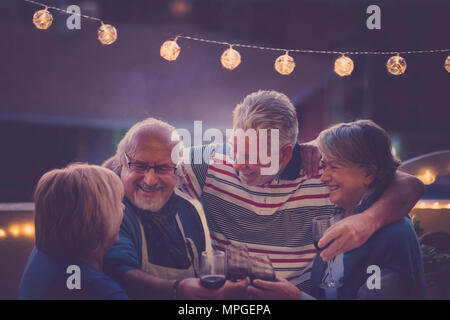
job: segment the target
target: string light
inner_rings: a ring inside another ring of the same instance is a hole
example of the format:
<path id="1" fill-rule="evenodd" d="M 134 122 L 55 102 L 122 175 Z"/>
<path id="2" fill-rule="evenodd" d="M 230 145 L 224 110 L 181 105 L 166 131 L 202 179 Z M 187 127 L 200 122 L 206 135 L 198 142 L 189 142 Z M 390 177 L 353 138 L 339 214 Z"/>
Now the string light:
<path id="1" fill-rule="evenodd" d="M 181 49 L 177 42 L 176 42 L 178 38 L 177 36 L 174 40 L 168 40 L 163 43 L 160 50 L 160 56 L 169 61 L 173 61 L 176 60 L 180 53 Z"/>
<path id="2" fill-rule="evenodd" d="M 354 68 L 354 65 L 353 60 L 343 54 L 342 55 L 342 56 L 336 59 L 334 66 L 334 70 L 340 77 L 348 76 L 351 74 Z"/>
<path id="3" fill-rule="evenodd" d="M 48 29 L 52 24 L 53 20 L 53 18 L 52 14 L 48 11 L 46 6 L 46 8 L 45 9 L 37 11 L 33 16 L 33 22 L 37 29 L 44 30 Z"/>
<path id="4" fill-rule="evenodd" d="M 448 56 L 447 57 L 445 61 L 444 66 L 446 70 L 446 71 L 450 73 L 450 55 Z"/>
<path id="5" fill-rule="evenodd" d="M 289 56 L 289 52 L 287 49 L 284 55 L 278 57 L 275 62 L 274 67 L 277 72 L 283 75 L 288 75 L 292 73 L 295 67 L 295 63 L 293 57 Z"/>
<path id="6" fill-rule="evenodd" d="M 438 210 L 446 209 L 450 209 L 450 203 L 443 199 L 440 199 L 440 201 L 438 201 L 431 199 L 427 199 L 429 200 L 422 200 L 418 202 L 414 208 L 415 209 L 435 209 L 433 210 L 440 209 Z"/>
<path id="7" fill-rule="evenodd" d="M 101 25 L 98 30 L 98 40 L 104 45 L 110 45 L 116 41 L 117 39 L 117 31 L 115 27 L 111 25 L 102 23 L 101 21 Z"/>
<path id="8" fill-rule="evenodd" d="M 224 51 L 221 57 L 221 63 L 224 68 L 231 70 L 235 69 L 241 62 L 241 56 L 238 51 L 234 50 L 230 44 L 230 47 Z"/>
<path id="9" fill-rule="evenodd" d="M 34 226 L 30 224 L 27 224 L 23 226 L 23 231 L 24 235 L 29 236 L 35 235 L 34 234 L 35 230 Z"/>
<path id="10" fill-rule="evenodd" d="M 14 225 L 10 227 L 9 230 L 11 234 L 15 237 L 16 237 L 20 235 L 20 230 L 18 226 L 16 225 Z"/>
<path id="11" fill-rule="evenodd" d="M 277 72 L 284 75 L 288 75 L 292 73 L 295 67 L 295 63 L 293 58 L 287 53 L 326 54 L 342 54 L 335 62 L 334 71 L 341 76 L 347 76 L 351 74 L 354 68 L 352 59 L 338 51 L 299 49 L 286 49 L 266 47 L 242 44 L 233 44 L 232 47 L 229 43 L 187 36 L 177 36 L 177 38 L 182 38 L 206 43 L 231 46 L 221 56 L 222 65 L 226 68 L 232 70 L 238 66 L 241 62 L 240 54 L 233 47 L 247 48 L 260 50 L 277 51 L 285 52 L 285 54 L 278 57 L 275 62 L 274 66 Z M 23 0 L 23 1 L 44 7 L 44 10 L 37 11 L 33 18 L 33 22 L 38 29 L 46 29 L 51 26 L 53 19 L 49 9 L 72 15 L 74 14 L 87 19 L 101 22 L 101 26 L 98 30 L 98 39 L 102 44 L 107 45 L 114 43 L 117 39 L 117 30 L 113 25 L 105 24 L 98 18 L 66 11 L 56 7 L 48 6 L 39 2 L 31 0 Z M 450 49 L 433 49 L 429 50 L 395 51 L 362 51 L 346 52 L 347 55 L 396 55 L 389 58 L 386 64 L 388 71 L 394 75 L 400 75 L 404 73 L 407 65 L 405 59 L 399 55 L 438 53 L 450 52 Z M 178 44 L 175 40 L 163 43 L 160 53 L 163 58 L 170 61 L 176 60 L 181 50 Z M 450 55 L 445 60 L 444 67 L 450 74 Z"/>
<path id="12" fill-rule="evenodd" d="M 5 238 L 7 234 L 6 235 L 6 231 L 4 229 L 0 229 L 0 238 Z"/>
<path id="13" fill-rule="evenodd" d="M 436 178 L 436 175 L 432 172 L 430 170 L 426 170 L 423 174 L 418 175 L 417 178 L 422 181 L 425 185 L 430 185 L 434 183 Z"/>
<path id="14" fill-rule="evenodd" d="M 407 64 L 406 65 L 406 60 L 403 58 L 398 54 L 395 56 L 390 57 L 386 64 L 386 65 L 388 72 L 394 75 L 399 75 L 403 74 L 406 70 Z"/>

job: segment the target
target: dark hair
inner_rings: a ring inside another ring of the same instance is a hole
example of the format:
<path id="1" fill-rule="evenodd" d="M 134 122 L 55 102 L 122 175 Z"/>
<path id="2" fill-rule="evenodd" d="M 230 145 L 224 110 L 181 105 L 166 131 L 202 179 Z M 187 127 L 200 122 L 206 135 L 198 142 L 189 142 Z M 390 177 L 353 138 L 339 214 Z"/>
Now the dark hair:
<path id="1" fill-rule="evenodd" d="M 317 140 L 317 144 L 320 152 L 330 158 L 352 165 L 362 166 L 373 165 L 377 168 L 376 179 L 372 182 L 371 187 L 388 184 L 393 180 L 397 167 L 401 164 L 400 160 L 393 155 L 391 150 L 392 148 L 390 137 L 386 131 L 371 120 L 359 120 L 354 122 L 337 124 L 321 132 Z"/>

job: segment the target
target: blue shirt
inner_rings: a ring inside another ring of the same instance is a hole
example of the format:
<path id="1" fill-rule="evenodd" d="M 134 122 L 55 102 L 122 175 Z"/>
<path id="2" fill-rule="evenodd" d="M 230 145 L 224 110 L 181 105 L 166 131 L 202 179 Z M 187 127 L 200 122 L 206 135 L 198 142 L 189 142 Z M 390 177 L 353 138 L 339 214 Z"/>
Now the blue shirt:
<path id="1" fill-rule="evenodd" d="M 160 266 L 174 268 L 187 268 L 190 264 L 187 254 L 192 254 L 192 248 L 188 248 L 191 252 L 186 252 L 186 246 L 180 230 L 175 219 L 175 214 L 178 213 L 186 237 L 192 239 L 198 252 L 205 251 L 205 239 L 203 227 L 201 221 L 195 208 L 190 202 L 177 195 L 173 194 L 169 201 L 159 213 L 146 212 L 135 207 L 125 198 L 124 201 L 125 208 L 123 221 L 120 228 L 119 241 L 105 256 L 104 263 L 104 269 L 107 274 L 118 281 L 120 281 L 124 273 L 133 269 L 141 269 L 142 265 L 142 238 L 139 224 L 139 220 L 141 222 L 145 233 L 149 262 Z"/>
<path id="2" fill-rule="evenodd" d="M 34 248 L 30 256 L 19 286 L 19 299 L 33 300 L 48 299 L 74 299 L 97 300 L 126 300 L 128 297 L 124 290 L 114 281 L 109 277 L 100 271 L 77 259 L 61 259 L 50 256 Z M 71 272 L 67 273 L 67 268 L 71 265 L 77 265 L 80 269 L 80 289 L 75 289 L 69 290 L 66 283 L 68 278 L 75 273 Z"/>
<path id="3" fill-rule="evenodd" d="M 337 299 L 354 299 L 358 297 L 358 291 L 366 285 L 367 279 L 374 273 L 368 273 L 367 268 L 372 265 L 379 266 L 381 270 L 388 270 L 396 274 L 402 280 L 402 288 L 398 288 L 400 292 L 406 292 L 409 294 L 400 296 L 397 298 L 410 299 L 425 299 L 425 288 L 424 273 L 421 249 L 414 228 L 408 216 L 404 218 L 380 229 L 371 236 L 368 241 L 361 246 L 351 251 L 344 253 L 341 268 L 343 286 L 338 291 Z M 323 292 L 319 287 L 326 269 L 326 264 L 317 254 L 312 270 L 312 295 L 318 298 L 325 298 Z M 381 195 L 385 188 L 381 188 L 368 197 L 354 210 L 354 214 L 358 214 L 370 207 Z M 378 297 L 383 298 L 382 294 Z"/>

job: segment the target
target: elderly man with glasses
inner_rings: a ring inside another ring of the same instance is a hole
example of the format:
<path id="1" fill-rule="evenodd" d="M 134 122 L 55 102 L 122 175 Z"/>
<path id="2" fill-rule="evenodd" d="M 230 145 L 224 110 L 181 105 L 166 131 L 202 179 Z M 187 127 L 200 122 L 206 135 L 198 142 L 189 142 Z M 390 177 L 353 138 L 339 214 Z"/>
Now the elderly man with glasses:
<path id="1" fill-rule="evenodd" d="M 175 128 L 159 120 L 149 118 L 134 125 L 126 134 L 118 145 L 116 155 L 105 162 L 104 166 L 110 168 L 120 176 L 125 190 L 124 202 L 125 206 L 124 220 L 121 226 L 119 243 L 115 245 L 105 257 L 105 272 L 117 280 L 132 298 L 149 299 L 171 299 L 175 298 L 188 299 L 223 299 L 225 290 L 236 287 L 245 292 L 246 283 L 242 285 L 231 283 L 219 290 L 209 290 L 201 286 L 197 275 L 200 253 L 208 247 L 209 236 L 200 203 L 175 189 L 177 181 L 175 165 L 172 161 L 171 154 L 173 148 L 180 141 L 171 141 L 171 135 Z"/>

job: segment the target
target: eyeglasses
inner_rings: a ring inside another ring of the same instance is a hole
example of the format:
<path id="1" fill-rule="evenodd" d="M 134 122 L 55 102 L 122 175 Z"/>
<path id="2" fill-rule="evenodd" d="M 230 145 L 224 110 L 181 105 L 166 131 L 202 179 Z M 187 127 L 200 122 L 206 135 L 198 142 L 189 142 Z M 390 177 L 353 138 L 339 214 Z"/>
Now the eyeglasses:
<path id="1" fill-rule="evenodd" d="M 176 167 L 170 166 L 166 164 L 163 165 L 151 166 L 147 163 L 138 161 L 131 162 L 128 155 L 124 153 L 127 164 L 129 168 L 133 171 L 137 173 L 143 173 L 148 172 L 152 169 L 154 169 L 155 173 L 161 175 L 165 175 L 174 173 L 176 171 Z"/>

